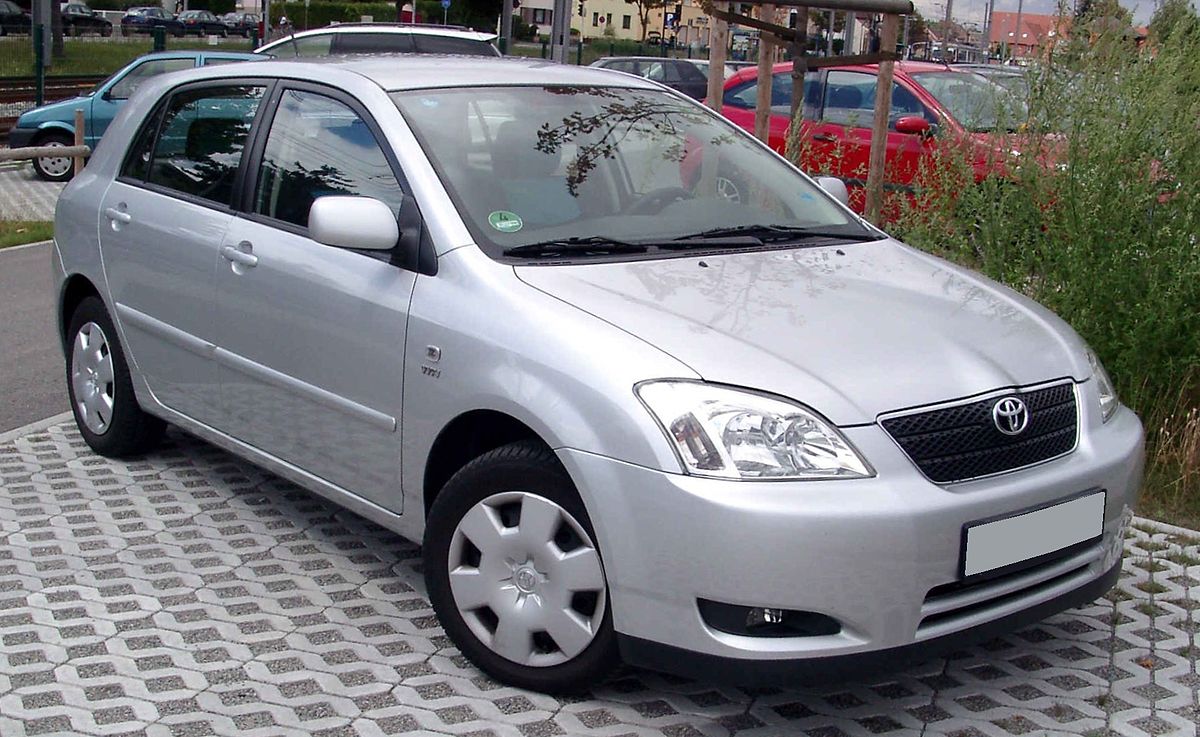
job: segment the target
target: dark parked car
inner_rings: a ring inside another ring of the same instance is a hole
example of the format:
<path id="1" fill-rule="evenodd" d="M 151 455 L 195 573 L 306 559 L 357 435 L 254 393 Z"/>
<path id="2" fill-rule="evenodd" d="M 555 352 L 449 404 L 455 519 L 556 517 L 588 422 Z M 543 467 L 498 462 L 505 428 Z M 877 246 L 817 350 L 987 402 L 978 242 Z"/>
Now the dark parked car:
<path id="1" fill-rule="evenodd" d="M 179 14 L 178 19 L 183 25 L 186 33 L 201 36 L 207 35 L 228 36 L 229 29 L 223 22 L 208 10 L 189 10 Z"/>
<path id="2" fill-rule="evenodd" d="M 69 3 L 62 10 L 62 21 L 64 33 L 73 36 L 78 36 L 93 33 L 106 37 L 111 36 L 113 31 L 113 24 L 82 3 Z"/>
<path id="3" fill-rule="evenodd" d="M 160 7 L 151 6 L 147 7 L 131 7 L 122 18 L 121 23 L 124 34 L 141 33 L 152 33 L 155 28 L 162 27 L 169 33 L 177 37 L 182 37 L 185 32 L 184 25 L 173 16 Z"/>
<path id="4" fill-rule="evenodd" d="M 260 16 L 256 14 L 250 13 L 231 12 L 221 16 L 221 20 L 231 34 L 249 38 L 254 31 L 258 29 L 261 21 Z"/>
<path id="5" fill-rule="evenodd" d="M 0 36 L 16 33 L 25 34 L 30 33 L 31 25 L 31 17 L 11 0 L 0 0 Z"/>
<path id="6" fill-rule="evenodd" d="M 593 62 L 591 66 L 630 73 L 662 83 L 695 99 L 703 99 L 707 92 L 707 74 L 688 60 L 654 57 L 606 57 Z"/>

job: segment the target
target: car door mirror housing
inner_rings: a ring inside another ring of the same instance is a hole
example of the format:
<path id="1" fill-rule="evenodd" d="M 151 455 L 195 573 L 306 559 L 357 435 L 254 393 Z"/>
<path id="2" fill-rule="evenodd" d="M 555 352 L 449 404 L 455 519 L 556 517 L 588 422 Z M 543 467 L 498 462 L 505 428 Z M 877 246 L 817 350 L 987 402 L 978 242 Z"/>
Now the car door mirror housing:
<path id="1" fill-rule="evenodd" d="M 845 183 L 842 179 L 835 177 L 823 176 L 816 178 L 816 182 L 824 191 L 832 196 L 844 205 L 849 206 L 849 194 L 848 189 Z"/>
<path id="2" fill-rule="evenodd" d="M 927 119 L 919 116 L 904 116 L 897 120 L 895 126 L 895 130 L 900 133 L 918 135 L 925 137 L 932 134 L 933 128 Z"/>
<path id="3" fill-rule="evenodd" d="M 390 207 L 379 200 L 370 196 L 320 196 L 311 205 L 308 222 L 309 234 L 312 239 L 325 245 L 362 250 L 389 250 L 395 247 L 399 239 L 399 229 L 396 216 Z"/>

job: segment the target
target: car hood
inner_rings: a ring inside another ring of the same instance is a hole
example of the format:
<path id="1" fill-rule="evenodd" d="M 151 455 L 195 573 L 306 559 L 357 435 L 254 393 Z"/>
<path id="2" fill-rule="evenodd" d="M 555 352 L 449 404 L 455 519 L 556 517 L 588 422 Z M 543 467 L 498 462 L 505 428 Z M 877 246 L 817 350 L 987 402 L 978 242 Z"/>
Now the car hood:
<path id="1" fill-rule="evenodd" d="M 799 400 L 842 426 L 874 422 L 880 413 L 1070 376 L 1080 381 L 1090 375 L 1083 342 L 1070 327 L 1046 309 L 998 284 L 891 240 L 838 246 L 628 262 L 515 267 L 520 280 L 621 328 L 676 357 L 708 381 L 752 388 Z"/>
<path id="2" fill-rule="evenodd" d="M 86 103 L 90 103 L 91 95 L 84 95 L 48 104 L 26 111 L 19 116 L 17 124 L 20 127 L 31 127 L 47 121 L 73 122 L 75 109 Z"/>

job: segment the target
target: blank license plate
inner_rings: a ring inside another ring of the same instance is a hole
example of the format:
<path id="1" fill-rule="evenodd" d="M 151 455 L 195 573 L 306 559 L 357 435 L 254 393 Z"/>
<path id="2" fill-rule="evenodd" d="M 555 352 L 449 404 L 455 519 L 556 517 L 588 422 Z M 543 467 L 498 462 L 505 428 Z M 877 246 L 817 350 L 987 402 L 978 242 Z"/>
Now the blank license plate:
<path id="1" fill-rule="evenodd" d="M 970 576 L 991 571 L 1054 552 L 1098 537 L 1102 534 L 1106 492 L 1100 491 L 1051 506 L 972 526 L 966 528 L 963 576 Z"/>

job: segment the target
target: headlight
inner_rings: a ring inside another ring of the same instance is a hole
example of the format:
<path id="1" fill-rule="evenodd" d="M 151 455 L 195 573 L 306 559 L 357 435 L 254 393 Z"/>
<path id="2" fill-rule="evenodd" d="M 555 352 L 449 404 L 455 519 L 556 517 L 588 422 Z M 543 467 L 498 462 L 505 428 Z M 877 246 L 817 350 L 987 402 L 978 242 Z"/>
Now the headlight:
<path id="1" fill-rule="evenodd" d="M 659 381 L 638 385 L 637 392 L 670 438 L 686 470 L 693 475 L 737 479 L 776 479 L 807 480 L 870 477 L 873 472 L 837 429 L 811 411 L 797 404 L 742 391 L 695 382 Z"/>
<path id="2" fill-rule="evenodd" d="M 1102 422 L 1107 422 L 1114 414 L 1119 404 L 1117 396 L 1111 379 L 1094 352 L 1088 347 L 1086 354 L 1097 385 Z"/>

